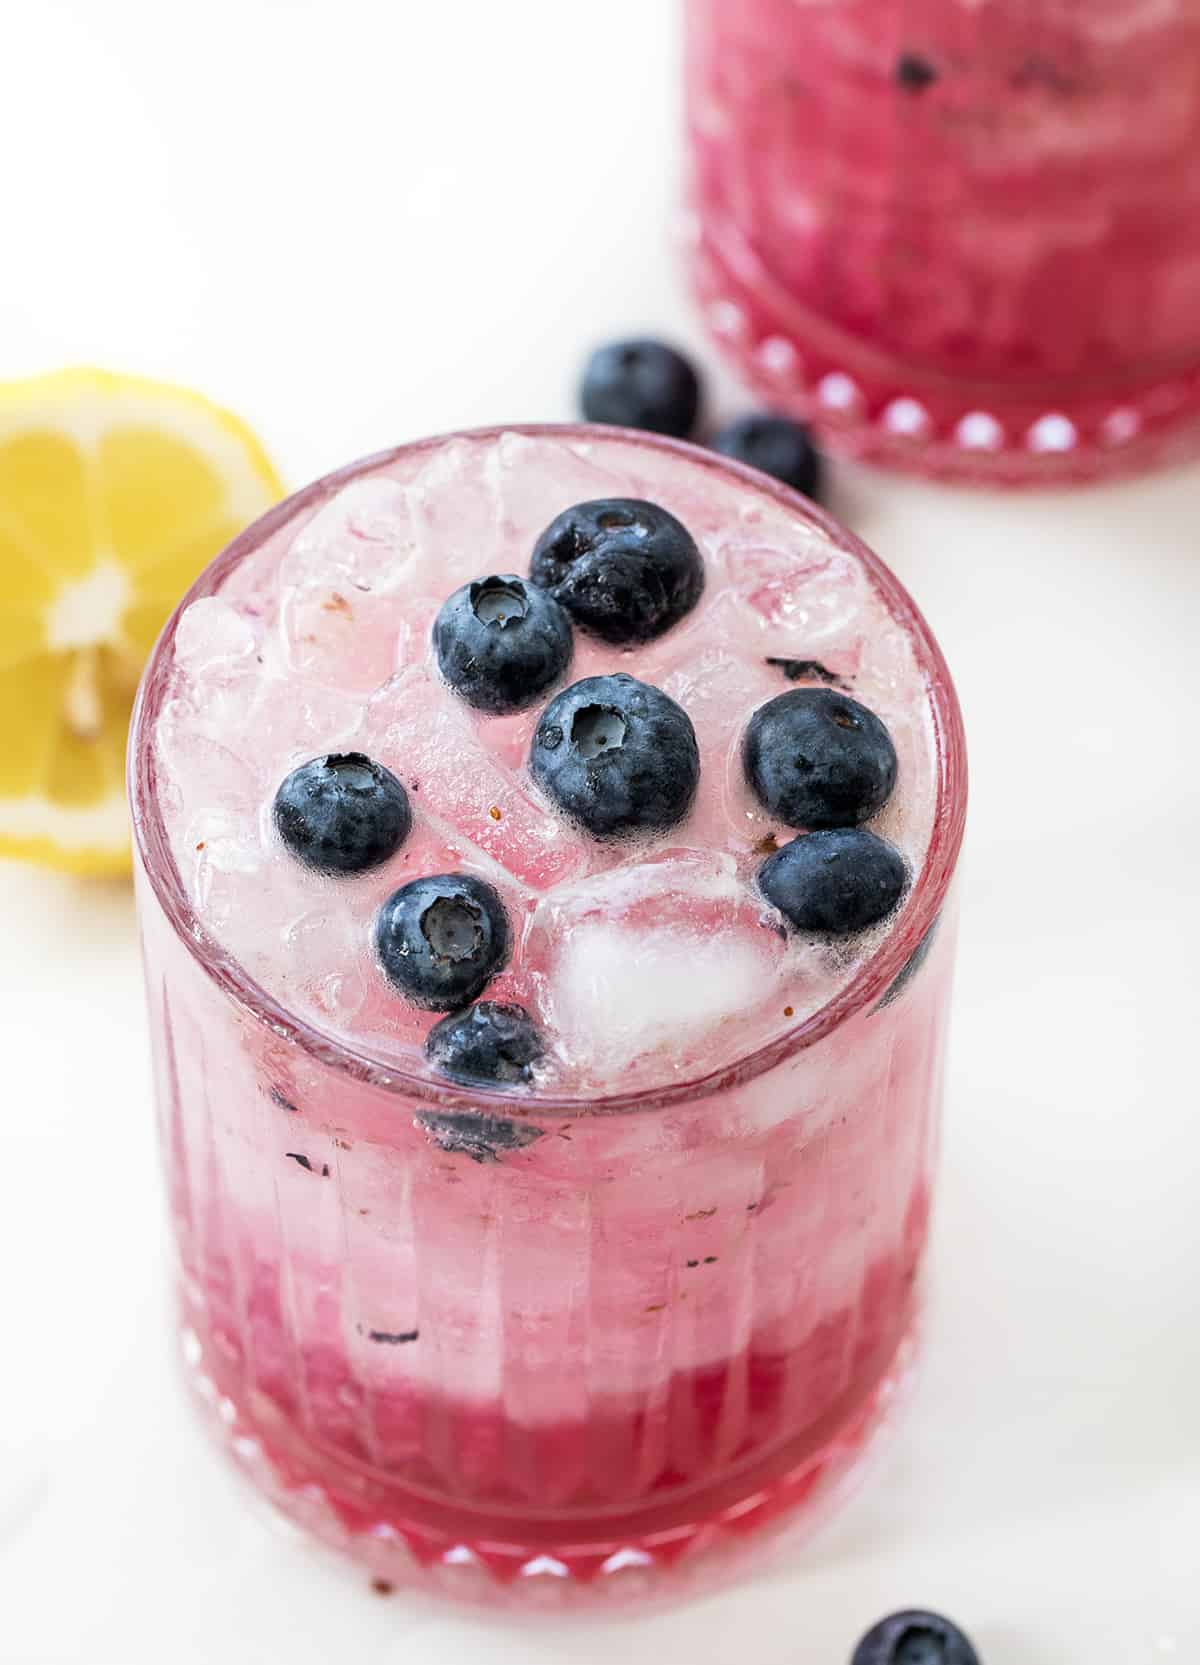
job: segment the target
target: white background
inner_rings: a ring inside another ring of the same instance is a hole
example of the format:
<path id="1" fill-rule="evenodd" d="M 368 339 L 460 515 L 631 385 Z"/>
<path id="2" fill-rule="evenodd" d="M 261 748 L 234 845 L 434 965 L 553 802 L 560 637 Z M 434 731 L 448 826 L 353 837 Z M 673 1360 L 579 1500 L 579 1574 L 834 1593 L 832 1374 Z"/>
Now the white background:
<path id="1" fill-rule="evenodd" d="M 915 1408 L 867 1491 L 788 1568 L 682 1610 L 630 1622 L 512 1624 L 370 1595 L 355 1578 L 264 1524 L 192 1429 L 172 1376 L 164 1313 L 164 1250 L 133 915 L 128 890 L 0 868 L 0 1334 L 0 1659 L 19 1665 L 208 1665 L 598 1661 L 842 1665 L 867 1623 L 899 1604 L 941 1605 L 973 1630 L 987 1665 L 1190 1665 L 1200 1654 L 1200 1100 L 1196 1085 L 1200 826 L 1200 473 L 1066 497 L 988 498 L 840 471 L 833 506 L 893 563 L 924 604 L 959 679 L 974 756 L 974 796 L 929 1344 Z M 194 382 L 257 426 L 292 484 L 388 443 L 460 424 L 571 415 L 574 367 L 594 339 L 646 326 L 698 345 L 669 241 L 678 163 L 675 8 L 665 0 L 495 0 L 488 4 L 213 0 L 8 3 L 0 14 L 0 376 L 82 360 Z"/>

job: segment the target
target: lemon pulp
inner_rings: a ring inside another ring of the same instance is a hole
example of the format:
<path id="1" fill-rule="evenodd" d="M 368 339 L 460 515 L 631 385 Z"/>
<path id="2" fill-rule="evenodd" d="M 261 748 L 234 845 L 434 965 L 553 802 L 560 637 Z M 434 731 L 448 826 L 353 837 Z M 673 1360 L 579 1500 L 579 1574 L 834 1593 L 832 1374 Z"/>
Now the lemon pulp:
<path id="1" fill-rule="evenodd" d="M 122 872 L 130 862 L 123 780 L 126 734 L 139 671 L 167 616 L 201 568 L 250 521 L 283 495 L 283 487 L 256 438 L 235 416 L 184 388 L 101 371 L 75 370 L 0 385 L 0 853 L 86 874 Z"/>

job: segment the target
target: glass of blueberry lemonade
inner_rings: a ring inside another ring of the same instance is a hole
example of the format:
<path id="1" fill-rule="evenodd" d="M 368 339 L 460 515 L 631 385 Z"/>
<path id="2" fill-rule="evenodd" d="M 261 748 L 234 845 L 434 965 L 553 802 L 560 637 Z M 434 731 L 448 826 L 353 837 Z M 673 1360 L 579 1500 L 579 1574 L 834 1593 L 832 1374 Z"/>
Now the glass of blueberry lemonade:
<path id="1" fill-rule="evenodd" d="M 818 419 L 826 438 L 859 455 L 941 476 L 1009 483 L 1088 479 L 1165 461 L 1200 447 L 1200 0 L 698 0 L 687 0 L 688 94 L 696 282 L 713 328 L 746 375 L 773 401 Z"/>
<path id="2" fill-rule="evenodd" d="M 357 464 L 300 492 L 243 534 L 199 579 L 162 636 L 141 691 L 130 758 L 139 888 L 161 1132 L 177 1246 L 183 1358 L 215 1432 L 274 1504 L 391 1585 L 414 1583 L 488 1601 L 609 1600 L 703 1588 L 786 1522 L 812 1520 L 844 1491 L 906 1371 L 929 1214 L 953 946 L 951 886 L 965 811 L 965 766 L 958 704 L 937 644 L 904 589 L 871 553 L 800 496 L 725 458 L 627 430 L 581 426 L 476 431 L 410 445 Z"/>

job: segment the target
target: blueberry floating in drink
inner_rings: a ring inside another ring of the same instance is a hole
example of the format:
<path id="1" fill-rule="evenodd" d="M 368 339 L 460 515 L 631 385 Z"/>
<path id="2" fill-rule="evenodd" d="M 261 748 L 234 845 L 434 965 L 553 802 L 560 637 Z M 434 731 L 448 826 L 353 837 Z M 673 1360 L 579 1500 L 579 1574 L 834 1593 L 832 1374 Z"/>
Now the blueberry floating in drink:
<path id="1" fill-rule="evenodd" d="M 363 873 L 390 859 L 408 834 L 412 814 L 404 786 L 385 768 L 359 752 L 318 757 L 292 771 L 279 787 L 272 811 L 279 834 L 291 855 L 316 871 L 333 874 Z"/>
<path id="2" fill-rule="evenodd" d="M 449 1011 L 477 997 L 508 960 L 511 945 L 510 928 L 504 905 L 493 887 L 467 874 L 441 874 L 416 879 L 393 893 L 381 908 L 375 927 L 375 946 L 385 975 L 405 997 L 420 1007 Z"/>
<path id="3" fill-rule="evenodd" d="M 837 828 L 805 834 L 792 840 L 767 859 L 759 871 L 759 887 L 795 930 L 838 936 L 852 935 L 878 923 L 893 911 L 904 893 L 908 869 L 898 850 L 865 828 Z"/>
<path id="4" fill-rule="evenodd" d="M 790 827 L 816 829 L 855 826 L 872 817 L 887 801 L 895 784 L 898 764 L 895 749 L 887 728 L 872 711 L 852 698 L 831 688 L 805 687 L 784 692 L 754 712 L 747 727 L 741 752 L 747 780 L 766 809 Z"/>
<path id="5" fill-rule="evenodd" d="M 545 1130 L 530 1123 L 466 1111 L 437 1113 L 421 1112 L 415 1120 L 432 1142 L 449 1155 L 464 1155 L 480 1165 L 496 1163 L 511 1153 L 522 1151 L 544 1137 Z"/>
<path id="6" fill-rule="evenodd" d="M 570 619 L 562 607 L 543 589 L 514 575 L 484 577 L 461 587 L 444 603 L 433 625 L 433 641 L 440 672 L 453 690 L 478 710 L 493 714 L 511 713 L 530 705 L 563 676 L 571 660 L 573 648 Z"/>
<path id="7" fill-rule="evenodd" d="M 697 604 L 705 585 L 704 563 L 694 539 L 683 523 L 663 507 L 636 498 L 610 498 L 579 503 L 558 515 L 539 536 L 532 555 L 531 577 L 565 607 L 580 628 L 608 643 L 622 646 L 647 643 L 672 628 Z"/>
<path id="8" fill-rule="evenodd" d="M 663 831 L 683 821 L 696 793 L 700 777 L 700 760 L 694 729 L 685 711 L 660 690 L 622 673 L 582 680 L 558 695 L 542 716 L 534 736 L 530 764 L 532 774 L 550 798 L 579 827 L 597 839 L 610 839 L 634 832 Z"/>
<path id="9" fill-rule="evenodd" d="M 534 1068 L 545 1054 L 544 1040 L 524 1009 L 512 1004 L 482 1001 L 439 1021 L 430 1031 L 425 1044 L 426 1057 L 444 1075 L 453 1080 L 501 1087 L 529 1085 L 533 1078 Z"/>

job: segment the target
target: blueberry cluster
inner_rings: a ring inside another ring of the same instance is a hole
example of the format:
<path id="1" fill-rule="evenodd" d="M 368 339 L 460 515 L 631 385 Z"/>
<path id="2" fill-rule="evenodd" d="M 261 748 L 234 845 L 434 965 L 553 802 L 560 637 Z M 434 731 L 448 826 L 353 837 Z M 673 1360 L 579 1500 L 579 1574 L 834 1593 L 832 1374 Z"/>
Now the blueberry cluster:
<path id="1" fill-rule="evenodd" d="M 704 402 L 700 376 L 689 360 L 673 346 L 650 338 L 629 338 L 608 343 L 595 350 L 586 363 L 580 386 L 580 408 L 587 421 L 629 427 L 682 439 L 693 438 Z M 823 481 L 823 460 L 806 425 L 794 419 L 769 411 L 739 416 L 720 428 L 708 441 L 716 452 L 770 475 L 811 498 L 818 499 Z"/>
<path id="2" fill-rule="evenodd" d="M 759 883 L 764 895 L 796 928 L 836 936 L 858 932 L 886 917 L 900 901 L 908 873 L 899 851 L 861 825 L 885 804 L 895 784 L 898 760 L 887 728 L 871 711 L 847 695 L 828 687 L 801 687 L 781 694 L 754 713 L 744 734 L 742 756 L 747 781 L 766 809 L 787 826 L 805 831 L 769 857 L 760 870 Z"/>
<path id="3" fill-rule="evenodd" d="M 705 583 L 702 556 L 686 527 L 657 504 L 616 498 L 577 504 L 552 521 L 534 547 L 530 575 L 487 575 L 456 590 L 440 608 L 432 630 L 433 650 L 444 681 L 469 705 L 490 716 L 528 708 L 566 675 L 577 628 L 619 648 L 644 643 L 667 631 L 695 606 Z M 523 1008 L 478 998 L 509 961 L 512 932 L 504 902 L 494 887 L 471 874 L 425 874 L 400 887 L 384 902 L 375 923 L 374 946 L 382 972 L 417 1007 L 452 1014 L 432 1027 L 425 1045 L 430 1061 L 451 1079 L 502 1086 L 527 1085 L 545 1049 L 541 1036 Z M 536 728 L 530 770 L 550 800 L 575 824 L 599 840 L 664 830 L 686 817 L 699 783 L 699 752 L 688 715 L 660 690 L 619 673 L 580 680 L 551 699 Z M 396 853 L 413 822 L 407 792 L 387 769 L 360 753 L 320 756 L 291 771 L 276 793 L 273 821 L 294 858 L 322 874 L 351 875 L 374 869 Z"/>
<path id="4" fill-rule="evenodd" d="M 464 702 L 491 716 L 532 706 L 566 676 L 577 628 L 615 647 L 631 648 L 662 635 L 694 608 L 704 588 L 703 559 L 689 531 L 665 508 L 637 499 L 611 498 L 576 504 L 559 515 L 536 540 L 528 576 L 491 574 L 458 588 L 442 605 L 432 629 L 432 645 L 443 680 Z M 745 733 L 742 758 L 748 784 L 773 817 L 802 833 L 764 862 L 758 877 L 763 896 L 797 929 L 837 936 L 861 930 L 891 912 L 903 891 L 907 872 L 898 852 L 860 825 L 885 803 L 895 784 L 896 756 L 888 731 L 874 714 L 835 687 L 790 689 L 754 712 Z M 390 895 L 375 920 L 374 946 L 382 972 L 409 1002 L 448 1015 L 426 1038 L 427 1057 L 451 1079 L 505 1086 L 527 1085 L 544 1053 L 543 1039 L 523 1008 L 478 998 L 510 960 L 512 931 L 502 897 L 491 884 L 462 872 L 414 878 Z M 688 714 L 661 690 L 623 672 L 578 680 L 551 697 L 534 729 L 528 767 L 543 793 L 573 824 L 595 839 L 608 841 L 665 831 L 687 817 L 700 783 L 700 755 Z M 295 859 L 322 873 L 350 876 L 388 861 L 409 834 L 412 817 L 406 789 L 386 768 L 358 752 L 316 758 L 289 773 L 274 798 L 274 823 Z"/>

